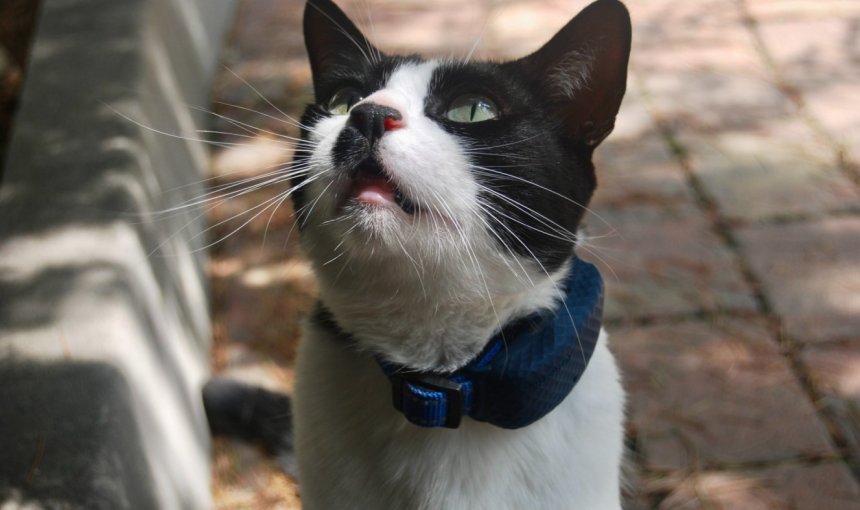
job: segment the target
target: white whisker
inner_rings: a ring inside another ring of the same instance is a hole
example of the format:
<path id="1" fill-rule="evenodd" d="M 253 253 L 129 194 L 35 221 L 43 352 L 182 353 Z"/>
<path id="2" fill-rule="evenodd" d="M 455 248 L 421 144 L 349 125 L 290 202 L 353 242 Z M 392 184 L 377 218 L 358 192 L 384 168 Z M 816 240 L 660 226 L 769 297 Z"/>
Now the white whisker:
<path id="1" fill-rule="evenodd" d="M 231 69 L 225 65 L 225 69 L 238 79 L 244 84 L 251 89 L 254 93 L 285 118 L 291 121 L 298 126 L 303 126 L 300 122 L 289 115 L 276 106 L 267 98 L 261 93 L 256 88 L 243 78 Z"/>

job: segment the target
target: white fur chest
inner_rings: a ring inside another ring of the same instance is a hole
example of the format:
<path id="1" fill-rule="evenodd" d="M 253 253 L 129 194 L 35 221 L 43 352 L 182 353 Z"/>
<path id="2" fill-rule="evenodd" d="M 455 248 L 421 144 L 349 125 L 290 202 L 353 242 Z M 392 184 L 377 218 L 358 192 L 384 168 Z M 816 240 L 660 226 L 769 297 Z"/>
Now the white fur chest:
<path id="1" fill-rule="evenodd" d="M 619 509 L 619 471 L 623 447 L 623 395 L 614 361 L 602 334 L 588 368 L 570 395 L 555 410 L 531 426 L 515 430 L 507 430 L 466 418 L 459 429 L 423 429 L 410 424 L 392 407 L 389 382 L 371 357 L 351 351 L 340 341 L 311 323 L 307 325 L 299 354 L 295 406 L 295 429 L 301 491 L 305 509 L 449 509 Z"/>

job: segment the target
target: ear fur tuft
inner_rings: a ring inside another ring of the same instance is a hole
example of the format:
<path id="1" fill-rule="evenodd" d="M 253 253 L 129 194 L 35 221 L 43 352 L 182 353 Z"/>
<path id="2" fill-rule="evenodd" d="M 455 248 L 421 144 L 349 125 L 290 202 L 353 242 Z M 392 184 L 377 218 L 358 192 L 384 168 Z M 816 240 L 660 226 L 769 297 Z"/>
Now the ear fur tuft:
<path id="1" fill-rule="evenodd" d="M 588 89 L 595 59 L 593 52 L 587 48 L 571 51 L 559 62 L 550 69 L 546 78 L 551 93 L 559 99 L 573 99 L 578 91 Z"/>

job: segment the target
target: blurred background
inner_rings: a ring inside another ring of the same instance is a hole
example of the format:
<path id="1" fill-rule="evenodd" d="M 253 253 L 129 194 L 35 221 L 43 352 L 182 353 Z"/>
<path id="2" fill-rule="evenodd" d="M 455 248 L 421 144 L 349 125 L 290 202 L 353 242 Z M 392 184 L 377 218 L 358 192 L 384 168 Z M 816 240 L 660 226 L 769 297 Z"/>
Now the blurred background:
<path id="1" fill-rule="evenodd" d="M 614 132 L 596 153 L 599 185 L 587 223 L 590 238 L 579 254 L 600 265 L 608 288 L 606 325 L 629 392 L 628 442 L 633 466 L 631 509 L 860 509 L 860 38 L 860 1 L 850 0 L 628 0 L 635 32 L 628 91 Z M 289 394 L 300 319 L 310 310 L 316 291 L 313 275 L 298 248 L 290 203 L 266 202 L 283 189 L 263 188 L 211 206 L 211 263 L 214 326 L 213 371 Z M 297 117 L 313 97 L 301 30 L 302 1 L 241 0 L 212 97 L 213 191 L 289 163 L 296 131 L 285 115 Z M 474 51 L 479 58 L 511 59 L 534 51 L 588 2 L 584 0 L 338 1 L 377 46 L 388 52 L 458 57 Z M 217 509 L 298 509 L 301 501 L 296 485 L 259 448 L 216 438 L 213 449 L 213 490 Z M 26 52 L 36 1 L 1 0 L 0 5 L 0 156 L 26 62 Z"/>

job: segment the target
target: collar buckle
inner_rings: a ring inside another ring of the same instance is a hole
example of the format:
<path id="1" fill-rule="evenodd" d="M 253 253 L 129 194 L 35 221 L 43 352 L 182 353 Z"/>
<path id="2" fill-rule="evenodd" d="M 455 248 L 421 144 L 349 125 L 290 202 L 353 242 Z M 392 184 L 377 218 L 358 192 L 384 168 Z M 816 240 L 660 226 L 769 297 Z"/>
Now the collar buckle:
<path id="1" fill-rule="evenodd" d="M 471 388 L 471 384 L 467 382 L 459 382 L 436 375 L 424 373 L 396 373 L 391 376 L 393 404 L 411 423 L 423 427 L 432 427 L 459 428 L 463 415 L 467 413 L 467 402 Z"/>

